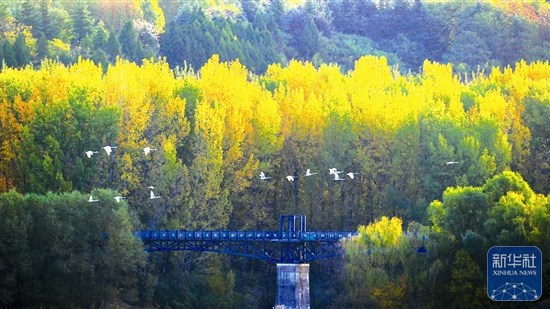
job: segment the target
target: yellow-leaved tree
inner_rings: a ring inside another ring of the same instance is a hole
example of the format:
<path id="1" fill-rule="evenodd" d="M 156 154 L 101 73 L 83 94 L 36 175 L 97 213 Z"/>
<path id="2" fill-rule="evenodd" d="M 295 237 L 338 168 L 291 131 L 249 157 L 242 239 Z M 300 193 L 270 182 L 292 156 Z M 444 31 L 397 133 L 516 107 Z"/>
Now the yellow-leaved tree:
<path id="1" fill-rule="evenodd" d="M 425 278 L 426 266 L 427 261 L 416 253 L 416 245 L 421 234 L 425 234 L 428 230 L 417 223 L 412 223 L 408 226 L 412 233 L 405 234 L 402 225 L 402 219 L 395 217 L 390 218 L 383 216 L 382 218 L 366 226 L 359 226 L 358 231 L 359 236 L 346 240 L 343 244 L 346 254 L 346 279 L 345 283 L 348 294 L 352 300 L 347 306 L 358 307 L 374 303 L 383 308 L 393 308 L 400 305 L 414 303 L 410 296 L 422 292 L 422 282 Z"/>

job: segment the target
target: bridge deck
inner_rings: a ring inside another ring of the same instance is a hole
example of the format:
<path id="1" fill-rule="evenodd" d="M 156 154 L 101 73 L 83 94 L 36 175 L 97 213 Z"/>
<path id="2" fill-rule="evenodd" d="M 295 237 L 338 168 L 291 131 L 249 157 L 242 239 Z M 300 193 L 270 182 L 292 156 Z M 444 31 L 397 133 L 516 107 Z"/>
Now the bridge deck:
<path id="1" fill-rule="evenodd" d="M 318 259 L 332 257 L 344 254 L 339 242 L 343 238 L 355 236 L 357 232 L 347 231 L 306 231 L 306 217 L 302 215 L 280 215 L 280 231 L 247 231 L 239 230 L 235 231 L 225 230 L 143 230 L 134 232 L 135 236 L 141 239 L 147 251 L 178 251 L 213 252 L 259 259 L 277 263 L 302 263 Z"/>
<path id="2" fill-rule="evenodd" d="M 134 232 L 134 235 L 140 238 L 144 241 L 156 241 L 171 240 L 169 241 L 205 240 L 256 241 L 279 242 L 338 242 L 340 239 L 349 237 L 356 236 L 357 232 L 345 231 L 308 231 L 304 232 L 300 231 L 292 232 L 266 231 L 236 231 L 214 230 L 143 230 Z"/>
<path id="3" fill-rule="evenodd" d="M 269 231 L 236 231 L 214 230 L 145 230 L 133 232 L 135 236 L 141 239 L 147 251 L 181 251 L 212 252 L 258 259 L 275 263 L 303 263 L 319 259 L 334 257 L 344 253 L 338 241 L 344 238 L 355 236 L 357 232 L 329 231 L 297 231 L 291 232 Z"/>

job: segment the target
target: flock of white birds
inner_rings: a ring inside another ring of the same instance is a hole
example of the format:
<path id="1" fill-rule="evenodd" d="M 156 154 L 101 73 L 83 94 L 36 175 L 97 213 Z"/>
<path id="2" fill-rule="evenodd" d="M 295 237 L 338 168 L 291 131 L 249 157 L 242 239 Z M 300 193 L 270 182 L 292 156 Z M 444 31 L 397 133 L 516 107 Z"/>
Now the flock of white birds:
<path id="1" fill-rule="evenodd" d="M 108 156 L 112 155 L 113 150 L 117 148 L 116 146 L 105 146 L 101 148 L 105 151 Z M 153 200 L 154 199 L 158 199 L 162 197 L 160 196 L 155 195 L 153 190 L 155 186 L 149 186 L 148 189 L 150 189 L 150 195 L 149 199 Z M 144 148 L 143 149 L 144 153 L 147 157 L 152 151 L 158 150 L 156 148 L 146 147 Z M 95 151 L 90 150 L 86 151 L 85 150 L 85 155 L 89 158 L 90 158 L 95 154 L 99 153 L 99 151 Z M 115 196 L 114 198 L 117 203 L 126 198 L 123 196 Z M 88 201 L 89 202 L 99 202 L 99 200 L 93 198 L 93 195 L 90 195 Z"/>
<path id="2" fill-rule="evenodd" d="M 345 180 L 345 176 L 342 179 L 339 174 L 344 172 L 343 171 L 339 171 L 335 168 L 330 168 L 329 171 L 329 175 L 334 175 L 334 179 L 333 180 L 337 181 L 341 181 Z M 272 177 L 267 177 L 263 171 L 258 174 L 260 175 L 259 176 L 260 180 L 267 180 L 271 178 Z M 289 182 L 294 182 L 297 178 L 297 176 L 290 175 L 285 177 Z M 319 173 L 312 173 L 310 169 L 307 169 L 305 174 L 304 177 L 307 177 L 312 176 L 317 174 Z M 347 176 L 351 179 L 354 179 L 357 173 L 353 172 L 347 172 L 349 173 L 345 174 Z"/>
<path id="3" fill-rule="evenodd" d="M 343 173 L 343 171 L 338 171 L 337 168 L 329 168 L 329 174 L 334 176 L 333 181 L 342 181 L 346 180 L 345 175 L 348 176 L 352 181 L 357 173 L 353 172 L 348 172 L 341 178 L 339 174 Z M 149 200 L 158 199 L 162 197 L 154 194 L 154 186 L 149 186 L 148 189 L 150 189 L 150 195 Z M 105 150 L 106 154 L 110 156 L 112 153 L 117 147 L 113 146 L 105 146 L 101 149 Z M 157 150 L 156 148 L 146 147 L 143 149 L 145 156 L 149 155 L 153 151 Z M 272 178 L 267 176 L 266 176 L 262 170 L 259 174 L 259 180 L 267 180 Z M 90 158 L 95 154 L 99 153 L 99 151 L 95 151 L 89 150 L 90 151 L 85 151 L 85 155 Z M 304 177 L 314 176 L 319 173 L 314 173 L 309 169 L 307 169 Z M 290 182 L 294 182 L 297 178 L 297 176 L 289 175 L 285 178 Z M 115 196 L 114 198 L 118 204 L 125 197 L 121 196 Z M 94 199 L 91 194 L 87 202 L 98 202 L 98 199 Z M 451 165 L 457 164 L 460 162 L 454 161 L 449 161 L 444 164 Z"/>
<path id="4" fill-rule="evenodd" d="M 342 181 L 346 180 L 345 176 L 341 178 L 339 174 L 343 173 L 343 171 L 338 171 L 337 168 L 331 168 L 327 171 L 329 171 L 329 175 L 333 175 L 334 177 L 333 181 Z M 263 171 L 258 174 L 260 175 L 259 176 L 260 180 L 267 180 L 271 178 L 272 177 L 267 177 L 265 173 Z M 294 182 L 297 178 L 297 176 L 289 175 L 285 177 L 289 182 Z M 354 179 L 356 174 L 358 173 L 353 172 L 349 172 L 344 175 L 348 176 L 352 181 Z M 303 176 L 307 177 L 318 174 L 319 173 L 312 173 L 310 169 L 307 169 L 305 175 Z M 443 164 L 448 165 L 452 165 L 457 164 L 460 162 L 454 161 L 448 161 Z"/>

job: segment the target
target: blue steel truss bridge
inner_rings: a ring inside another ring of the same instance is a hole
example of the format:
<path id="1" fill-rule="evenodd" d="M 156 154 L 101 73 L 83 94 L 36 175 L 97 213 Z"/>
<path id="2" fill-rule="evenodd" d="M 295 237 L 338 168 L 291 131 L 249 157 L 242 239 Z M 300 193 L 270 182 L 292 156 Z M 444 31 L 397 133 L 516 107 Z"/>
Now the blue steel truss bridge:
<path id="1" fill-rule="evenodd" d="M 339 240 L 357 235 L 356 231 L 306 231 L 306 217 L 302 215 L 281 215 L 279 231 L 247 231 L 239 230 L 235 231 L 223 230 L 143 230 L 134 232 L 134 235 L 141 239 L 146 250 L 151 252 L 158 251 L 179 251 L 212 252 L 258 259 L 274 263 L 292 263 L 297 264 L 306 263 L 314 260 L 341 256 L 344 252 L 340 245 Z"/>

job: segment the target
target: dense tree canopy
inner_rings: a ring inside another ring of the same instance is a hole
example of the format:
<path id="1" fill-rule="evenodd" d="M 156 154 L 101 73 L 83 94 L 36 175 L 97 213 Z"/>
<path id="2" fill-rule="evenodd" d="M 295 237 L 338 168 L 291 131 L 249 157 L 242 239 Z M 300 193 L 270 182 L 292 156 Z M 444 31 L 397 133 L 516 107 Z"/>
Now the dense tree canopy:
<path id="1" fill-rule="evenodd" d="M 246 0 L 206 1 L 159 0 L 117 1 L 102 0 L 70 3 L 59 0 L 25 1 L 5 3 L 0 9 L 0 39 L 13 44 L 18 33 L 25 31 L 32 61 L 36 66 L 44 56 L 35 46 L 42 33 L 50 43 L 60 47 L 60 52 L 49 54 L 51 58 L 59 57 L 64 63 L 75 63 L 80 55 L 105 64 L 101 51 L 107 55 L 108 62 L 115 63 L 117 55 L 139 63 L 143 58 L 166 57 L 171 67 L 192 67 L 195 71 L 202 67 L 212 55 L 218 54 L 223 61 L 239 59 L 251 72 L 264 73 L 270 63 L 287 63 L 292 59 L 309 60 L 317 65 L 330 62 L 337 63 L 343 72 L 354 69 L 354 60 L 365 54 L 385 55 L 402 72 L 419 72 L 425 59 L 453 64 L 456 72 L 467 73 L 488 70 L 493 66 L 512 66 L 519 61 L 549 60 L 550 5 L 543 1 L 519 1 L 433 2 L 392 0 L 379 2 L 371 0 L 288 1 L 272 0 L 258 3 Z M 21 62 L 0 54 L 13 67 L 27 65 L 29 61 Z M 116 49 L 115 36 L 123 50 Z M 111 41 L 108 45 L 97 43 Z"/>
<path id="2" fill-rule="evenodd" d="M 185 252 L 146 255 L 130 231 L 140 229 L 277 229 L 279 214 L 305 214 L 312 229 L 359 230 L 359 237 L 345 241 L 345 259 L 312 263 L 311 288 L 313 308 L 393 307 L 432 308 L 487 305 L 484 276 L 487 249 L 495 245 L 535 245 L 542 249 L 547 277 L 550 242 L 550 84 L 548 4 L 544 2 L 491 1 L 436 3 L 417 1 L 165 1 L 161 0 L 68 2 L 43 0 L 0 2 L 0 258 L 0 301 L 2 307 L 99 307 L 122 302 L 141 307 L 200 308 L 263 308 L 273 306 L 275 276 L 273 266 L 238 258 Z M 336 167 L 344 181 L 336 181 L 327 169 Z M 426 239 L 428 254 L 415 253 Z M 149 186 L 153 186 L 158 199 L 149 199 Z M 547 280 L 542 295 L 550 293 Z M 113 197 L 126 197 L 119 204 Z M 260 180 L 260 172 L 271 178 Z"/>
<path id="3" fill-rule="evenodd" d="M 118 297 L 132 301 L 137 301 L 138 280 L 141 269 L 145 264 L 145 255 L 139 241 L 131 235 L 131 220 L 126 203 L 118 204 L 113 198 L 114 192 L 106 190 L 99 190 L 93 193 L 102 200 L 96 204 L 86 203 L 87 195 L 76 192 L 62 194 L 24 195 L 11 191 L 0 196 L 0 215 L 1 242 L 0 257 L 2 261 L 0 289 L 1 301 L 3 306 L 13 305 L 23 307 L 28 307 L 46 304 L 62 307 L 81 307 L 109 302 Z"/>
<path id="4" fill-rule="evenodd" d="M 420 74 L 402 75 L 387 64 L 385 57 L 361 57 L 346 76 L 335 65 L 322 65 L 317 69 L 311 63 L 293 61 L 287 66 L 271 65 L 264 76 L 253 77 L 240 62 L 221 62 L 217 55 L 198 71 L 172 71 L 166 62 L 145 60 L 141 66 L 122 58 L 106 69 L 86 59 L 69 66 L 53 61 L 43 61 L 41 68 L 5 69 L 0 73 L 1 131 L 0 190 L 14 190 L 45 201 L 77 189 L 81 201 L 67 204 L 84 205 L 87 194 L 101 188 L 113 188 L 125 196 L 129 211 L 134 217 L 133 228 L 211 228 L 274 229 L 280 213 L 302 213 L 309 216 L 310 225 L 320 229 L 351 229 L 386 216 L 399 217 L 359 231 L 368 238 L 362 240 L 374 260 L 356 261 L 391 272 L 385 280 L 352 277 L 336 301 L 341 306 L 376 303 L 392 308 L 394 294 L 405 300 L 415 293 L 416 302 L 434 302 L 438 293 L 462 294 L 454 286 L 465 280 L 478 280 L 477 274 L 459 274 L 441 265 L 482 264 L 479 257 L 490 244 L 535 244 L 542 247 L 549 242 L 548 165 L 531 163 L 531 158 L 544 158 L 548 143 L 543 119 L 550 117 L 548 82 L 550 67 L 547 62 L 517 63 L 514 69 L 493 69 L 490 75 L 474 75 L 464 84 L 450 66 L 426 61 Z M 186 252 L 152 267 L 150 277 L 135 276 L 147 286 L 155 283 L 155 267 L 167 262 L 176 273 L 160 279 L 153 296 L 140 288 L 129 302 L 171 301 L 174 292 L 189 288 L 183 277 L 211 281 L 203 288 L 219 296 L 235 293 L 234 279 L 253 275 L 254 269 L 235 273 L 223 257 L 182 265 L 193 256 Z M 419 238 L 402 236 L 403 226 L 418 235 L 427 235 L 442 254 L 433 256 L 426 272 L 410 273 L 400 265 L 411 259 Z M 409 276 L 419 276 L 429 281 L 437 273 L 448 277 L 451 285 L 424 291 Z M 355 178 L 336 183 L 328 174 L 328 167 L 355 173 Z M 164 200 L 148 200 L 146 187 L 151 185 Z M 17 217 L 9 217 L 25 229 L 31 228 Z M 106 145 L 117 146 L 109 156 L 102 148 Z M 303 177 L 307 168 L 319 173 L 313 177 Z M 267 182 L 258 178 L 261 170 L 271 177 Z M 287 174 L 299 177 L 293 184 L 284 179 Z M 237 307 L 248 302 L 238 297 L 233 302 Z M 212 300 L 206 297 L 192 304 L 204 304 Z M 145 156 L 144 146 L 157 149 Z M 10 303 L 22 301 L 20 296 L 12 296 Z M 57 303 L 39 297 L 37 303 Z M 229 284 L 231 290 L 215 288 Z M 86 151 L 99 151 L 88 158 Z M 358 267 L 352 258 L 350 267 Z M 178 289 L 166 291 L 166 285 Z"/>

